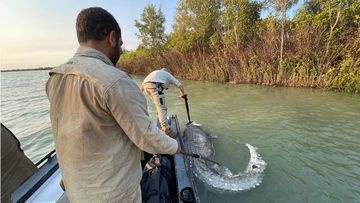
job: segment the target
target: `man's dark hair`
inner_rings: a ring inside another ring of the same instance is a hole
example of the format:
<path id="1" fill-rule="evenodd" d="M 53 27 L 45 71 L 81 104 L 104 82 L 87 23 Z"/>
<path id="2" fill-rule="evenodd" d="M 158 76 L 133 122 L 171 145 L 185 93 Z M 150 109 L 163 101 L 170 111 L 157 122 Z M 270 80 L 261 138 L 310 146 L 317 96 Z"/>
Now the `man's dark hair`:
<path id="1" fill-rule="evenodd" d="M 115 31 L 118 40 L 121 36 L 121 31 L 119 25 L 115 19 L 110 13 L 103 9 L 99 7 L 91 7 L 86 9 L 85 9 L 80 12 L 77 17 L 76 24 L 77 37 L 79 42 L 85 42 L 88 40 L 104 40 L 107 35 L 112 31 Z"/>

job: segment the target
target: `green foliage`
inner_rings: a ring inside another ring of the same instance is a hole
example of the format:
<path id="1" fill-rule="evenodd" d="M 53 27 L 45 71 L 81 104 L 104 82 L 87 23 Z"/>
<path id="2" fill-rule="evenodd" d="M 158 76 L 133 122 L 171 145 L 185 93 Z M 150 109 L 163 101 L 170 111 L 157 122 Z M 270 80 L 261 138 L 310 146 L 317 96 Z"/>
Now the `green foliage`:
<path id="1" fill-rule="evenodd" d="M 176 16 L 175 21 L 173 27 L 174 32 L 170 43 L 172 47 L 179 51 L 183 51 L 195 48 L 200 48 L 208 47 L 211 42 L 211 38 L 216 39 L 218 38 L 213 36 L 218 34 L 220 26 L 219 22 L 220 10 L 220 4 L 219 0 L 179 0 L 179 5 L 176 12 Z"/>
<path id="2" fill-rule="evenodd" d="M 131 62 L 133 60 L 141 58 L 146 59 L 146 58 L 150 58 L 154 55 L 153 54 L 150 49 L 141 48 L 135 51 L 125 53 L 121 55 L 119 62 L 122 63 Z"/>
<path id="3" fill-rule="evenodd" d="M 345 91 L 348 92 L 360 93 L 360 35 L 358 34 L 354 36 L 354 38 L 351 49 L 350 49 L 345 57 L 341 62 L 339 66 L 340 68 L 339 72 L 336 76 L 334 80 L 334 84 L 333 87 L 339 90 Z"/>
<path id="4" fill-rule="evenodd" d="M 332 75 L 334 77 L 330 84 L 328 84 L 328 88 L 335 89 L 342 91 L 349 92 L 360 93 L 360 70 L 359 66 L 355 67 L 355 63 L 353 59 L 351 58 L 347 58 L 347 59 L 343 61 L 340 65 L 340 69 L 338 73 L 334 75 L 334 69 L 329 69 L 328 74 L 328 75 Z"/>
<path id="5" fill-rule="evenodd" d="M 340 18 L 341 24 L 347 27 L 358 27 L 360 22 L 360 2 L 357 0 L 311 0 L 306 2 L 303 8 L 302 8 L 297 16 L 296 22 L 300 23 L 302 22 L 313 21 L 314 24 L 325 25 L 329 28 L 335 23 L 338 11 L 340 14 Z"/>
<path id="6" fill-rule="evenodd" d="M 184 79 L 239 83 L 253 83 L 263 85 L 314 87 L 354 93 L 360 93 L 360 0 L 308 0 L 293 19 L 286 19 L 286 10 L 298 0 L 269 0 L 275 10 L 279 11 L 280 17 L 271 15 L 265 19 L 260 19 L 260 11 L 263 6 L 259 1 L 245 0 L 179 0 L 173 31 L 166 40 L 162 41 L 160 51 L 155 44 L 142 44 L 136 51 L 127 53 L 121 56 L 119 65 L 128 72 L 140 74 L 145 74 L 162 65 L 168 66 L 176 76 Z M 143 20 L 145 16 L 155 16 L 155 8 L 144 9 Z M 150 42 L 151 35 L 139 35 L 141 39 Z M 142 27 L 148 21 L 144 21 L 138 28 L 150 32 Z"/>
<path id="7" fill-rule="evenodd" d="M 224 32 L 223 37 L 224 44 L 228 45 L 234 43 L 241 44 L 245 44 L 250 39 L 254 36 L 255 30 L 257 24 L 260 20 L 260 11 L 262 7 L 261 3 L 255 2 L 251 2 L 247 0 L 222 0 L 222 14 L 221 16 L 224 28 L 223 27 Z"/>
<path id="8" fill-rule="evenodd" d="M 142 15 L 141 13 L 141 22 L 135 20 L 135 25 L 139 30 L 139 34 L 136 35 L 141 39 L 142 42 L 140 46 L 146 49 L 149 49 L 160 50 L 166 41 L 165 29 L 164 25 L 165 21 L 165 18 L 160 8 L 159 8 L 157 12 L 156 13 L 155 6 L 151 4 L 144 8 Z"/>
<path id="9" fill-rule="evenodd" d="M 190 49 L 194 46 L 195 42 L 196 41 L 194 37 L 189 31 L 184 30 L 180 30 L 176 32 L 170 34 L 169 39 L 167 44 L 167 48 L 175 50 L 175 51 L 184 52 Z"/>

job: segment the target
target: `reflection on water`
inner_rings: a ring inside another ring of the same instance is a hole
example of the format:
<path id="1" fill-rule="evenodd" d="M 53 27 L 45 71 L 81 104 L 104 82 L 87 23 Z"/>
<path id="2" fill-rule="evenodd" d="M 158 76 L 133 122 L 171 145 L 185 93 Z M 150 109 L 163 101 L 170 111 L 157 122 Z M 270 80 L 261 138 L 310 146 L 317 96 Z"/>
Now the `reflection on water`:
<path id="1" fill-rule="evenodd" d="M 183 81 L 189 100 L 190 111 L 192 120 L 202 124 L 206 131 L 218 137 L 214 142 L 216 153 L 216 159 L 227 166 L 234 172 L 242 171 L 246 166 L 249 156 L 245 143 L 249 143 L 259 148 L 259 152 L 268 164 L 267 170 L 262 185 L 255 189 L 237 194 L 220 194 L 209 190 L 198 182 L 198 188 L 202 202 L 360 202 L 360 96 L 309 89 L 287 88 L 261 87 L 253 85 L 243 85 L 221 84 L 205 82 Z M 50 121 L 48 113 L 49 105 L 44 90 L 44 86 L 48 76 L 47 71 L 29 71 L 1 73 L 1 121 L 19 138 L 26 153 L 33 161 L 37 161 L 54 147 L 51 135 Z M 184 129 L 187 119 L 184 101 L 178 98 L 178 92 L 175 87 L 167 91 L 166 97 L 170 114 L 177 114 Z M 154 119 L 156 114 L 153 104 L 148 100 L 150 114 Z M 135 76 L 135 80 L 139 85 L 143 78 Z"/>

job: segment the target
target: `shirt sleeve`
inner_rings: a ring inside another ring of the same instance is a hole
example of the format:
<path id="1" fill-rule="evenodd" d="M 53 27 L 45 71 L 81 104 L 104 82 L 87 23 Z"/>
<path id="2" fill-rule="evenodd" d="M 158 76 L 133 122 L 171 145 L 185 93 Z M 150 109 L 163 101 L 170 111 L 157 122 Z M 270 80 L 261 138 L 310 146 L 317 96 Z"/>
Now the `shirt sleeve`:
<path id="1" fill-rule="evenodd" d="M 169 73 L 169 75 L 170 83 L 174 85 L 178 88 L 182 85 L 173 75 Z"/>
<path id="2" fill-rule="evenodd" d="M 105 94 L 106 98 L 107 106 L 117 122 L 129 138 L 136 146 L 142 150 L 152 154 L 175 154 L 178 147 L 177 141 L 163 133 L 150 118 L 147 111 L 146 99 L 134 82 L 127 78 L 122 78 L 116 82 L 109 88 Z"/>

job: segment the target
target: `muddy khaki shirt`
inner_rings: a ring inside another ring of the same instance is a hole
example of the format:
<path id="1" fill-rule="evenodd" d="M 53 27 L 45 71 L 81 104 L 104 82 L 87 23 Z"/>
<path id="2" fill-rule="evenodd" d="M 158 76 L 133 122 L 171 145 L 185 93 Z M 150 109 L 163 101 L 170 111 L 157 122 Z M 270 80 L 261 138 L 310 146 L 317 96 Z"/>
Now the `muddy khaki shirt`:
<path id="1" fill-rule="evenodd" d="M 178 146 L 175 140 L 167 136 L 157 128 L 156 124 L 149 118 L 145 99 L 138 87 L 128 75 L 115 67 L 109 59 L 102 53 L 92 48 L 80 47 L 74 57 L 64 64 L 50 71 L 50 77 L 46 86 L 46 90 L 50 103 L 50 114 L 55 145 L 59 163 L 68 197 L 71 202 L 126 202 L 126 198 L 138 189 L 142 174 L 140 164 L 141 150 L 152 153 L 174 154 Z"/>

